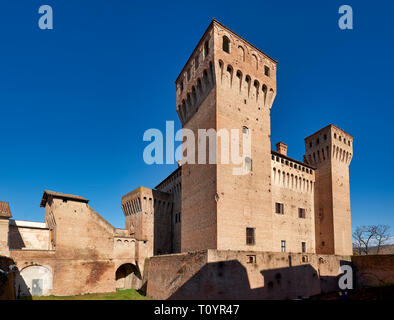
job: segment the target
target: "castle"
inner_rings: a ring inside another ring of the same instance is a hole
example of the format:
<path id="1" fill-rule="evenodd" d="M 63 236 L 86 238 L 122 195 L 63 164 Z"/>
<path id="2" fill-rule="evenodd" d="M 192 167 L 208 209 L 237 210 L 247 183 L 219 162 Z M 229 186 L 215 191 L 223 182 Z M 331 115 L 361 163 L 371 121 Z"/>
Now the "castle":
<path id="1" fill-rule="evenodd" d="M 278 142 L 274 152 L 271 147 L 271 125 L 270 112 L 277 92 L 276 83 L 277 62 L 219 22 L 213 19 L 176 80 L 176 109 L 183 128 L 196 132 L 200 129 L 239 129 L 241 135 L 252 135 L 251 155 L 242 160 L 247 174 L 232 175 L 233 165 L 220 163 L 220 151 L 217 164 L 183 164 L 153 189 L 140 187 L 123 196 L 121 204 L 125 219 L 125 229 L 115 229 L 92 209 L 84 197 L 45 191 L 41 203 L 45 210 L 45 224 L 10 220 L 10 209 L 0 211 L 0 254 L 13 258 L 19 269 L 15 289 L 31 295 L 35 284 L 39 293 L 60 295 L 112 291 L 116 288 L 141 287 L 147 278 L 147 290 L 151 297 L 169 298 L 185 292 L 191 297 L 227 297 L 218 287 L 228 286 L 222 278 L 227 265 L 233 271 L 241 265 L 248 272 L 249 282 L 242 297 L 281 297 L 300 296 L 300 281 L 306 285 L 306 294 L 320 292 L 324 275 L 335 277 L 338 273 L 338 266 L 352 254 L 352 243 L 349 184 L 349 166 L 353 153 L 353 137 L 335 125 L 329 125 L 305 138 L 305 155 L 302 161 L 288 157 L 286 143 Z M 207 280 L 206 288 L 196 292 L 187 286 L 188 281 L 195 282 L 195 274 L 216 262 L 221 271 L 212 279 Z M 271 276 L 269 270 L 278 269 L 296 279 L 285 294 L 273 289 L 277 274 Z M 303 278 L 306 271 L 319 280 L 311 285 Z M 293 274 L 301 265 L 305 273 Z M 218 141 L 216 148 L 220 150 L 222 144 Z M 249 269 L 252 264 L 257 271 Z"/>

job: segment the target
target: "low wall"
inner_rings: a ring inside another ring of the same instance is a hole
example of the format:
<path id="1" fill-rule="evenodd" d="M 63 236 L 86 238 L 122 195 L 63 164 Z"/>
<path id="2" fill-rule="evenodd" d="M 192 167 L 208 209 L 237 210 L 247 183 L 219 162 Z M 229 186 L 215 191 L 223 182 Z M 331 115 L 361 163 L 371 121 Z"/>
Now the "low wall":
<path id="1" fill-rule="evenodd" d="M 377 286 L 387 285 L 389 284 L 394 285 L 394 255 L 363 255 L 361 256 L 353 256 L 352 261 L 356 287 Z"/>
<path id="2" fill-rule="evenodd" d="M 151 257 L 146 265 L 145 276 L 148 296 L 155 299 L 288 299 L 303 298 L 322 293 L 338 290 L 338 277 L 340 265 L 350 263 L 350 257 L 326 255 L 236 251 L 205 250 L 196 252 Z"/>
<path id="3" fill-rule="evenodd" d="M 11 256 L 17 265 L 20 276 L 16 275 L 17 285 L 16 294 L 25 295 L 31 292 L 32 286 L 30 279 L 36 278 L 37 279 L 43 278 L 43 295 L 55 295 L 62 296 L 84 294 L 89 293 L 112 292 L 116 291 L 115 268 L 115 263 L 111 260 L 92 260 L 62 259 L 53 251 L 17 250 L 11 250 Z M 42 269 L 37 268 L 37 266 L 44 267 L 48 274 L 43 274 Z M 23 278 L 25 272 L 27 276 Z"/>

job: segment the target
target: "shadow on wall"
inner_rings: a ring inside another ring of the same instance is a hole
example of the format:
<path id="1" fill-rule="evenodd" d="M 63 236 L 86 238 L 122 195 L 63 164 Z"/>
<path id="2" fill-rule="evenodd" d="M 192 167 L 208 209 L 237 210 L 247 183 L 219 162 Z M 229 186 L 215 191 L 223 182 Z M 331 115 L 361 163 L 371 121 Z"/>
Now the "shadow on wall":
<path id="1" fill-rule="evenodd" d="M 319 272 L 312 266 L 308 264 L 293 266 L 286 267 L 260 271 L 264 281 L 264 286 L 256 288 L 251 288 L 246 268 L 237 260 L 232 260 L 206 264 L 192 277 L 172 294 L 169 298 L 174 300 L 181 299 L 236 299 L 240 300 L 247 299 L 293 299 L 306 298 L 324 292 L 338 291 L 338 276 L 319 276 Z M 257 268 L 257 265 L 251 264 L 250 268 Z M 341 261 L 341 265 L 347 263 L 347 261 Z"/>
<path id="2" fill-rule="evenodd" d="M 121 265 L 116 271 L 116 289 L 118 290 L 129 289 L 139 289 L 141 286 L 142 280 L 140 272 L 137 266 L 133 264 L 129 263 L 128 263 Z"/>
<path id="3" fill-rule="evenodd" d="M 10 224 L 9 236 L 8 237 L 9 247 L 13 249 L 22 249 L 26 247 L 25 243 L 22 237 L 18 228 L 15 224 L 15 221 L 11 221 Z"/>
<path id="4" fill-rule="evenodd" d="M 14 282 L 17 277 L 20 277 L 19 272 L 15 266 L 15 262 L 11 258 L 0 256 L 0 300 L 15 300 L 15 298 L 19 298 L 18 294 L 19 293 L 15 291 Z M 20 285 L 22 287 L 27 288 L 27 285 L 21 277 Z M 31 295 L 29 294 L 24 298 L 31 299 Z"/>

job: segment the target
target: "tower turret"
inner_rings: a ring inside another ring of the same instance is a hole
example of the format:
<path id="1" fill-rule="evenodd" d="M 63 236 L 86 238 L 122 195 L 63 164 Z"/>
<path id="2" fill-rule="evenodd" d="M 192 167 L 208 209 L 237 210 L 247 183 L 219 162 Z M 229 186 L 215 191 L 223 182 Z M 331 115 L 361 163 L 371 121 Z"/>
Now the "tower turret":
<path id="1" fill-rule="evenodd" d="M 341 129 L 334 125 L 330 125 L 318 131 L 305 139 L 305 161 L 316 168 L 315 209 L 315 225 L 316 253 L 326 254 L 351 255 L 352 251 L 351 213 L 350 204 L 349 167 L 353 154 L 353 137 Z"/>
<path id="2" fill-rule="evenodd" d="M 272 237 L 271 188 L 271 176 L 270 110 L 276 94 L 276 61 L 217 21 L 213 20 L 190 57 L 176 81 L 177 95 L 177 111 L 183 128 L 193 131 L 199 142 L 207 137 L 202 137 L 197 133 L 200 129 L 230 132 L 234 129 L 238 130 L 241 142 L 245 135 L 251 136 L 251 155 L 243 157 L 243 165 L 230 163 L 221 163 L 221 150 L 222 140 L 218 139 L 216 147 L 216 164 L 208 163 L 209 151 L 206 155 L 206 164 L 196 163 L 200 156 L 196 147 L 195 164 L 187 163 L 183 165 L 182 180 L 182 213 L 181 240 L 182 251 L 187 251 L 205 249 L 270 250 Z M 245 175 L 233 175 L 234 168 L 245 170 Z M 209 135 L 209 143 L 213 143 Z"/>

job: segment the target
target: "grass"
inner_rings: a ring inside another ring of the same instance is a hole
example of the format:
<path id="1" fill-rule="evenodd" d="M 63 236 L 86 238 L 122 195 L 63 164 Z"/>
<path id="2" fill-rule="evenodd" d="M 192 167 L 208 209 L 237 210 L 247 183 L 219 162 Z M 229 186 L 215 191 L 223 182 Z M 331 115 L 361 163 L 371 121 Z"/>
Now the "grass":
<path id="1" fill-rule="evenodd" d="M 116 292 L 108 293 L 98 293 L 81 295 L 71 296 L 35 296 L 31 298 L 34 300 L 149 300 L 148 298 L 140 294 L 137 290 L 131 289 L 127 289 L 125 290 L 120 290 Z"/>

